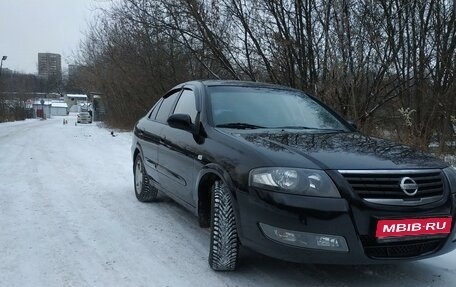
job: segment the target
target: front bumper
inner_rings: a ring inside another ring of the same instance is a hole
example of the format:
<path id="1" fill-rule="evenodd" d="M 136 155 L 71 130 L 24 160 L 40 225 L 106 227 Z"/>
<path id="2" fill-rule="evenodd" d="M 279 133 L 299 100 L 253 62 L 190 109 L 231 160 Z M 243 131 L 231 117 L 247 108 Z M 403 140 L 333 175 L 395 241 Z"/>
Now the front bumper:
<path id="1" fill-rule="evenodd" d="M 277 193 L 252 188 L 249 192 L 237 191 L 236 196 L 239 236 L 242 244 L 247 247 L 263 254 L 288 261 L 297 262 L 329 264 L 367 264 L 396 262 L 402 260 L 417 260 L 444 254 L 456 248 L 455 220 L 456 216 L 456 195 L 454 194 L 437 206 L 405 209 L 388 210 L 372 207 L 368 207 L 356 202 L 351 204 L 345 199 L 307 197 Z M 400 218 L 436 217 L 450 215 L 453 217 L 451 234 L 444 236 L 434 236 L 427 238 L 414 238 L 393 242 L 378 242 L 374 236 L 377 219 Z M 324 234 L 338 236 L 344 238 L 348 247 L 348 252 L 332 251 L 317 249 L 301 248 L 273 240 L 264 233 L 259 225 L 266 225 L 288 230 L 316 234 Z"/>

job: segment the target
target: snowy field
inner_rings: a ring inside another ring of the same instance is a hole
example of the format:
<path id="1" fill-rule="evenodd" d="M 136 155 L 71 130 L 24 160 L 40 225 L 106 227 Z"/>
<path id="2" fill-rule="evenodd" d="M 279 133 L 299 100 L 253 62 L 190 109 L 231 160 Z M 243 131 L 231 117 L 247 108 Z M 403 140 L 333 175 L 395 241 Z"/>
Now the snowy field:
<path id="1" fill-rule="evenodd" d="M 110 131 L 94 125 L 74 125 L 75 117 L 69 116 L 69 125 L 62 125 L 62 117 L 44 121 L 34 120 L 0 124 L 0 286 L 212 286 L 445 286 L 456 286 L 456 252 L 432 259 L 395 265 L 363 266 L 341 266 L 294 264 L 272 259 L 241 248 L 242 265 L 236 273 L 216 273 L 210 270 L 207 263 L 209 236 L 208 230 L 200 229 L 194 216 L 162 195 L 160 202 L 147 204 L 138 202 L 134 195 L 130 151 L 131 133 L 121 133 L 114 137 L 110 136 Z"/>

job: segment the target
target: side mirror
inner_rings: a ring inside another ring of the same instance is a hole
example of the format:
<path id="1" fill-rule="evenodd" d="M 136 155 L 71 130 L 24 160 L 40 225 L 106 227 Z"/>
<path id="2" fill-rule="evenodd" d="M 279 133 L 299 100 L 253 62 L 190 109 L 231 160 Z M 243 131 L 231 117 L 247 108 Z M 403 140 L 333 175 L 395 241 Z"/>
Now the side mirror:
<path id="1" fill-rule="evenodd" d="M 355 122 L 351 121 L 348 121 L 349 125 L 356 130 L 358 130 L 358 128 Z"/>
<path id="2" fill-rule="evenodd" d="M 167 122 L 171 127 L 179 129 L 188 131 L 193 133 L 194 125 L 192 124 L 191 117 L 187 114 L 172 114 L 167 120 Z"/>

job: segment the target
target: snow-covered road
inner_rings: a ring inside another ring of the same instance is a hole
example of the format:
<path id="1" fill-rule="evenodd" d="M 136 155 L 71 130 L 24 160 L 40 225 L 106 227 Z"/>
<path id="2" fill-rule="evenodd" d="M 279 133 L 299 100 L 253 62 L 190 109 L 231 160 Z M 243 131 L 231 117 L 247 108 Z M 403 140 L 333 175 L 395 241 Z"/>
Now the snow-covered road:
<path id="1" fill-rule="evenodd" d="M 75 117 L 69 116 L 69 125 L 62 125 L 62 117 L 44 121 L 34 120 L 0 124 L 0 286 L 238 286 L 456 286 L 456 253 L 418 262 L 375 266 L 341 266 L 294 264 L 272 259 L 241 248 L 242 265 L 238 271 L 230 273 L 216 273 L 210 270 L 207 263 L 209 232 L 199 228 L 195 216 L 162 195 L 160 202 L 147 204 L 138 202 L 134 195 L 130 151 L 131 133 L 121 133 L 114 137 L 110 136 L 110 131 L 94 125 L 74 125 Z"/>

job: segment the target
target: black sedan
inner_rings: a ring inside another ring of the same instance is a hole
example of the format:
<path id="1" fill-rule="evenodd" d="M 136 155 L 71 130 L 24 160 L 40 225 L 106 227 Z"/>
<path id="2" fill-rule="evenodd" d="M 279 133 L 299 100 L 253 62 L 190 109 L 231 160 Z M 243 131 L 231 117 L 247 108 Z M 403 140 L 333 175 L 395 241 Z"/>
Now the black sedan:
<path id="1" fill-rule="evenodd" d="M 135 125 L 132 149 L 135 190 L 137 199 L 144 202 L 156 200 L 158 190 L 163 192 L 198 216 L 200 227 L 210 228 L 209 265 L 215 270 L 234 270 L 238 264 L 239 245 L 244 246 L 270 256 L 296 262 L 343 264 L 359 264 L 382 263 L 421 259 L 446 253 L 456 248 L 454 221 L 456 214 L 456 169 L 435 158 L 402 145 L 360 134 L 355 128 L 318 100 L 298 90 L 268 84 L 234 81 L 193 81 L 176 86 L 160 99 L 150 111 Z"/>

